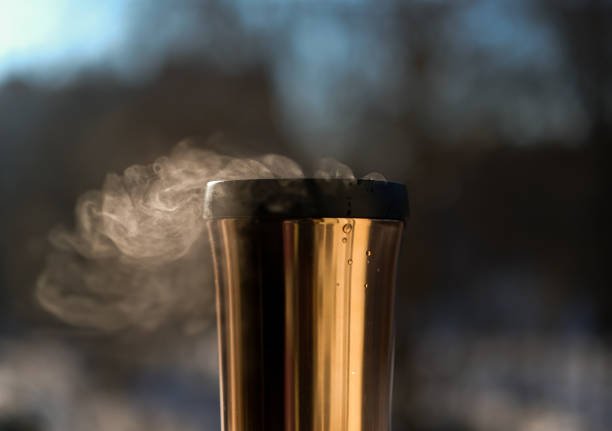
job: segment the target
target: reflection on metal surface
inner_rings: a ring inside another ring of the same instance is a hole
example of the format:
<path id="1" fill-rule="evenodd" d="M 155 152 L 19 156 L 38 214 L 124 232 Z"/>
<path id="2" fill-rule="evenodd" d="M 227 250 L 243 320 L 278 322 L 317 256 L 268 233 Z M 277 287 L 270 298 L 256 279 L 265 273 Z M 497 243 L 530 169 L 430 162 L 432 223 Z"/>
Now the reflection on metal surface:
<path id="1" fill-rule="evenodd" d="M 277 221 L 259 221 L 244 219 L 223 219 L 210 221 L 210 232 L 214 251 L 220 350 L 222 419 L 224 431 L 290 431 L 388 431 L 389 421 L 393 344 L 392 318 L 395 266 L 403 222 L 399 221 L 327 218 Z"/>

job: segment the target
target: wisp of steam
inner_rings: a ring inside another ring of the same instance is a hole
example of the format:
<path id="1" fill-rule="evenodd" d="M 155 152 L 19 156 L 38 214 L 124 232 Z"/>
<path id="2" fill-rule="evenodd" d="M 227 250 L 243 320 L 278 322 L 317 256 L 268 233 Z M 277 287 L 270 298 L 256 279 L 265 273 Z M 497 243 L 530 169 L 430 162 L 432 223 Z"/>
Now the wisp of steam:
<path id="1" fill-rule="evenodd" d="M 46 267 L 38 279 L 36 292 L 38 300 L 44 308 L 70 324 L 106 330 L 117 330 L 129 327 L 153 329 L 165 321 L 179 320 L 188 331 L 197 331 L 207 326 L 212 310 L 213 291 L 211 283 L 211 267 L 204 230 L 203 208 L 204 190 L 209 180 L 305 177 L 302 169 L 293 161 L 284 156 L 272 154 L 254 158 L 237 158 L 198 148 L 185 141 L 177 145 L 169 156 L 160 158 L 150 165 L 137 165 L 127 168 L 122 175 L 109 174 L 101 189 L 84 194 L 76 205 L 76 229 L 58 228 L 49 235 L 54 250 L 47 258 Z M 313 176 L 321 178 L 355 178 L 350 167 L 327 157 L 321 160 Z M 368 179 L 384 179 L 378 174 L 369 174 Z"/>

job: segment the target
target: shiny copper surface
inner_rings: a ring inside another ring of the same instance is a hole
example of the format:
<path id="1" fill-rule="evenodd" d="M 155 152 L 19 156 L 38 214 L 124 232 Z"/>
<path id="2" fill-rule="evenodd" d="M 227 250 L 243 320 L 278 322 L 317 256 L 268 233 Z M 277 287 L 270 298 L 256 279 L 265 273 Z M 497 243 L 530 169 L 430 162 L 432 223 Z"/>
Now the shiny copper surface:
<path id="1" fill-rule="evenodd" d="M 395 267 L 403 223 L 399 221 L 326 218 L 259 222 L 247 219 L 220 219 L 209 222 L 215 262 L 221 382 L 222 423 L 224 431 L 388 431 L 393 351 L 393 306 Z"/>

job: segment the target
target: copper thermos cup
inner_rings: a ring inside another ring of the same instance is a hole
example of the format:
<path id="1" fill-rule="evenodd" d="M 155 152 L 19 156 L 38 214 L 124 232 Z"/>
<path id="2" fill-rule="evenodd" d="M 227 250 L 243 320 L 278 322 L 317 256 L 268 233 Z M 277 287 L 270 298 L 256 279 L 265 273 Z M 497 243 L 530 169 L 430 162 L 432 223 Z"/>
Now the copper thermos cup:
<path id="1" fill-rule="evenodd" d="M 207 187 L 205 208 L 214 259 L 219 350 L 222 430 L 228 431 L 389 431 L 394 347 L 393 313 L 396 264 L 404 220 L 407 215 L 407 200 L 404 186 L 396 183 L 365 180 L 301 180 L 242 180 L 211 182 Z"/>

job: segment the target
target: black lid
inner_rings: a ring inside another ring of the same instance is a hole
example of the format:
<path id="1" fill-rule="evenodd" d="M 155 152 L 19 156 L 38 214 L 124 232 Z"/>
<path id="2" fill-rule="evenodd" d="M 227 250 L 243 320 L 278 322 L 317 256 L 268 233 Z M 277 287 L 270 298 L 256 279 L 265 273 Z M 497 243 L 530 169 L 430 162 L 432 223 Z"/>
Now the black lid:
<path id="1" fill-rule="evenodd" d="M 406 189 L 403 184 L 383 181 L 338 179 L 258 179 L 254 180 L 238 180 L 212 181 L 207 184 L 204 206 L 204 217 L 209 218 L 227 218 L 248 217 L 268 219 L 341 217 L 404 220 L 408 215 L 408 202 Z"/>

